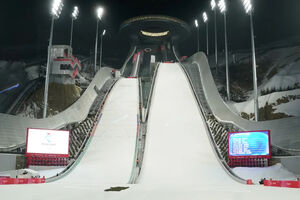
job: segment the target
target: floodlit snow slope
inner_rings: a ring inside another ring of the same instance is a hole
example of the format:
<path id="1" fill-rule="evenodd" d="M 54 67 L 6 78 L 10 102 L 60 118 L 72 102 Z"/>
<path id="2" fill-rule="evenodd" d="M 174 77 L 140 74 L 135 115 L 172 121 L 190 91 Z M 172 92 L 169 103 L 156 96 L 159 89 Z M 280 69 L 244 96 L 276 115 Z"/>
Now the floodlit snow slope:
<path id="1" fill-rule="evenodd" d="M 121 183 L 125 184 L 129 181 L 134 160 L 135 147 L 137 130 L 138 98 L 138 84 L 136 79 L 120 79 L 113 88 L 106 101 L 102 116 L 95 133 L 85 155 L 73 172 L 58 182 L 65 183 L 90 184 L 92 185 L 102 183 Z"/>
<path id="2" fill-rule="evenodd" d="M 145 151 L 143 165 L 139 183 L 148 184 L 160 184 L 164 185 L 175 184 L 201 185 L 204 181 L 208 185 L 220 183 L 235 185 L 238 184 L 230 178 L 222 168 L 217 160 L 209 141 L 204 122 L 199 110 L 194 96 L 187 80 L 180 66 L 176 63 L 174 64 L 161 64 L 158 73 L 155 84 L 149 116 Z"/>
<path id="3" fill-rule="evenodd" d="M 28 185 L 0 185 L 1 199 L 16 199 L 29 200 L 36 199 L 51 200 L 55 199 L 68 200 L 96 199 L 115 200 L 180 200 L 184 199 L 195 200 L 203 199 L 216 200 L 231 200 L 235 199 L 252 200 L 266 200 L 299 199 L 300 189 L 276 188 L 244 185 L 236 183 L 228 177 L 215 158 L 205 132 L 205 128 L 194 98 L 187 82 L 179 66 L 175 64 L 164 65 L 160 68 L 153 98 L 153 103 L 150 113 L 146 155 L 140 184 L 132 185 L 124 184 L 128 177 L 124 172 L 123 168 L 129 169 L 129 164 L 122 157 L 128 153 L 124 140 L 131 141 L 125 137 L 126 133 L 134 128 L 124 128 L 124 124 L 136 122 L 136 114 L 133 110 L 133 102 L 137 100 L 137 83 L 135 79 L 130 80 L 130 84 L 126 81 L 122 84 L 115 86 L 106 103 L 102 119 L 90 146 L 80 163 L 70 174 L 61 180 L 46 184 Z M 126 186 L 130 188 L 120 192 L 105 192 L 109 187 Z M 115 150 L 122 150 L 126 153 L 116 154 Z M 103 159 L 104 151 L 111 154 Z M 105 139 L 108 143 L 104 144 L 100 141 Z M 115 162 L 107 161 L 113 158 Z M 122 174 L 116 170 L 122 170 Z M 116 141 L 110 143 L 111 139 Z M 132 109 L 126 108 L 127 105 Z"/>

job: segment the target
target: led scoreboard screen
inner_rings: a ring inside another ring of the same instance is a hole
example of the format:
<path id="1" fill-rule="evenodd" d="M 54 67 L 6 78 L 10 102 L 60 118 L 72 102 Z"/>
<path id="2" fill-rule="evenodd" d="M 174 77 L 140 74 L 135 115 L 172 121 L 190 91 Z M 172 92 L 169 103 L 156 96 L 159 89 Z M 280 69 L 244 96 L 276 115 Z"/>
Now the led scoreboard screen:
<path id="1" fill-rule="evenodd" d="M 269 158 L 271 157 L 270 148 L 270 131 L 266 130 L 265 130 L 260 131 L 238 132 L 236 132 L 228 133 L 228 142 L 229 154 L 229 158 L 242 157 L 252 157 L 265 158 Z"/>
<path id="2" fill-rule="evenodd" d="M 51 155 L 61 157 L 68 157 L 69 153 L 69 131 L 61 130 L 36 129 L 28 128 L 27 131 L 26 152 L 27 155 Z"/>

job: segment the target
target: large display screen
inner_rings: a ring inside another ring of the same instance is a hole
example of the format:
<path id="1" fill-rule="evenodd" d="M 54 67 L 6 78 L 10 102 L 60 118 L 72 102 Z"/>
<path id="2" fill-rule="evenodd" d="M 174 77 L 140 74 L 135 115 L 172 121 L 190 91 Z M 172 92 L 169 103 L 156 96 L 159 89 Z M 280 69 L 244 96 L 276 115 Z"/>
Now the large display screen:
<path id="1" fill-rule="evenodd" d="M 229 157 L 257 157 L 270 158 L 271 155 L 270 150 L 270 131 L 264 130 L 262 131 L 238 132 L 230 133 L 228 135 L 228 140 L 229 146 L 228 144 L 229 152 Z"/>
<path id="2" fill-rule="evenodd" d="M 49 154 L 63 157 L 67 157 L 69 153 L 69 131 L 59 130 L 36 129 L 33 129 L 29 128 L 28 130 L 27 128 L 27 139 L 26 150 L 26 154 L 45 154 L 49 155 Z"/>

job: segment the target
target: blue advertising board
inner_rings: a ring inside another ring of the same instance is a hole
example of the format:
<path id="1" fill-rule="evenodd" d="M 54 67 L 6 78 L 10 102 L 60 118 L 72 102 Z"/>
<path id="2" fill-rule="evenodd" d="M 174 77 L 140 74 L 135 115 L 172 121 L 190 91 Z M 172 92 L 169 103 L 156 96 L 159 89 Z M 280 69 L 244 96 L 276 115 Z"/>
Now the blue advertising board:
<path id="1" fill-rule="evenodd" d="M 238 132 L 236 132 L 228 133 L 228 140 L 229 158 L 240 157 L 252 157 L 265 158 L 269 158 L 271 157 L 270 146 L 270 131 L 266 130 L 260 130 L 260 131 Z"/>

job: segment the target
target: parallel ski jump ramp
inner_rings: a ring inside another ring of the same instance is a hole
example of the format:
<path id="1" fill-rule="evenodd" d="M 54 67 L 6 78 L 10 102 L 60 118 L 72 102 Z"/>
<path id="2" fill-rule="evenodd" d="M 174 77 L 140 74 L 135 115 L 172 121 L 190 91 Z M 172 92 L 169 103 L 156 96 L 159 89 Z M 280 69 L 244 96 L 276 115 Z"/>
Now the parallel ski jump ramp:
<path id="1" fill-rule="evenodd" d="M 188 59 L 187 67 L 193 67 L 198 68 L 200 75 L 201 79 L 201 83 L 197 83 L 202 85 L 205 95 L 206 101 L 207 101 L 212 112 L 217 119 L 221 122 L 234 124 L 241 128 L 245 130 L 271 130 L 271 139 L 272 145 L 285 149 L 290 150 L 300 150 L 300 117 L 294 117 L 275 120 L 254 122 L 254 121 L 247 120 L 242 118 L 235 113 L 230 110 L 230 109 L 222 99 L 218 91 L 211 73 L 211 71 L 205 54 L 200 52 L 194 55 Z"/>
<path id="2" fill-rule="evenodd" d="M 95 76 L 93 80 L 89 86 L 80 98 L 72 105 L 64 111 L 54 116 L 43 119 L 33 119 L 24 117 L 16 116 L 5 114 L 0 114 L 0 150 L 8 151 L 12 148 L 21 147 L 19 146 L 25 145 L 26 139 L 26 132 L 27 128 L 36 128 L 57 129 L 61 128 L 70 123 L 79 122 L 84 120 L 87 116 L 90 108 L 94 101 L 97 96 L 97 94 L 94 89 L 95 85 L 100 90 L 107 80 L 111 78 L 111 68 L 101 68 Z"/>
<path id="3" fill-rule="evenodd" d="M 147 130 L 146 145 L 142 170 L 138 182 L 138 188 L 142 188 L 147 195 L 146 199 L 243 199 L 281 199 L 283 197 L 291 199 L 296 198 L 296 195 L 300 195 L 300 191 L 288 189 L 268 188 L 261 186 L 253 186 L 241 184 L 234 180 L 227 174 L 218 161 L 213 148 L 208 138 L 208 132 L 205 125 L 205 121 L 202 116 L 188 80 L 178 62 L 173 64 L 160 64 L 158 71 L 152 97 L 151 109 L 149 114 Z M 138 195 L 141 198 L 146 196 L 141 194 Z M 280 196 L 274 196 L 275 193 Z"/>
<path id="4" fill-rule="evenodd" d="M 152 99 L 152 104 L 150 112 L 144 161 L 139 183 L 134 185 L 126 184 L 130 175 L 133 162 L 136 122 L 137 106 L 138 98 L 137 79 L 120 80 L 111 92 L 105 104 L 102 117 L 95 134 L 84 156 L 74 170 L 68 175 L 57 181 L 49 183 L 36 185 L 22 185 L 0 186 L 1 199 L 16 199 L 29 200 L 36 199 L 51 200 L 55 199 L 68 200 L 96 199 L 103 200 L 181 200 L 185 199 L 194 200 L 204 199 L 215 200 L 231 200 L 235 199 L 250 200 L 266 200 L 299 199 L 300 190 L 296 189 L 264 187 L 259 185 L 248 185 L 240 184 L 229 177 L 219 164 L 208 139 L 204 121 L 188 81 L 179 64 L 163 64 L 159 67 Z M 105 188 L 125 186 L 130 188 L 119 192 L 104 192 Z"/>
<path id="5" fill-rule="evenodd" d="M 137 79 L 121 79 L 115 84 L 106 101 L 96 130 L 80 160 L 77 161 L 77 165 L 66 175 L 56 181 L 44 184 L 36 185 L 1 185 L 0 188 L 1 199 L 6 199 L 10 198 L 15 199 L 60 199 L 97 199 L 99 188 L 104 187 L 106 188 L 115 184 L 126 184 L 129 182 L 135 161 L 135 154 L 137 130 L 137 119 L 139 102 L 138 91 L 138 83 Z"/>
<path id="6" fill-rule="evenodd" d="M 120 79 L 113 88 L 108 97 L 105 103 L 100 120 L 94 135 L 92 136 L 90 144 L 85 154 L 77 167 L 67 176 L 58 182 L 69 184 L 70 183 L 82 185 L 94 185 L 110 183 L 121 183 L 125 184 L 129 182 L 134 162 L 137 131 L 137 120 L 139 99 L 138 94 L 138 83 L 137 79 Z"/>
<path id="7" fill-rule="evenodd" d="M 172 64 L 161 64 L 156 78 L 148 121 L 148 128 L 142 173 L 139 182 L 144 184 L 178 184 L 197 185 L 203 181 L 207 184 L 212 184 L 221 183 L 234 185 L 238 184 L 225 173 L 215 156 L 211 145 L 208 138 L 205 122 L 200 113 L 196 100 L 185 75 L 178 63 Z"/>

